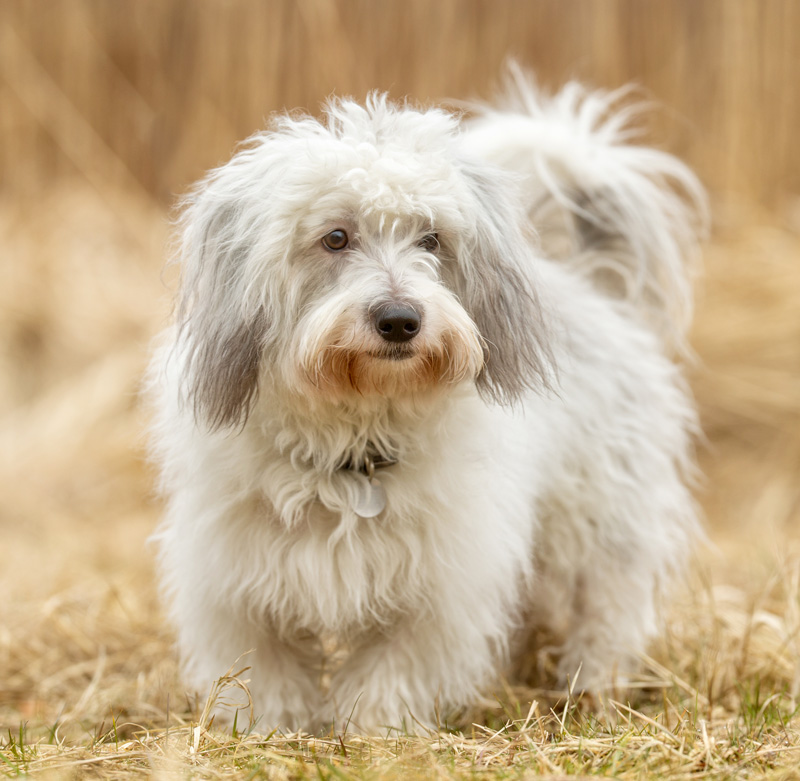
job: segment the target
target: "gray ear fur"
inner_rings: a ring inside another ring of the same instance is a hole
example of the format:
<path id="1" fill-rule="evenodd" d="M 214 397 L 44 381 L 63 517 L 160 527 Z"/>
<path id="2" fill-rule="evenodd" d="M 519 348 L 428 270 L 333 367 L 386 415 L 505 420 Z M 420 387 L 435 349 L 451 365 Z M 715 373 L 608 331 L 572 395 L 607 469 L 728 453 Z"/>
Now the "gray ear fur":
<path id="1" fill-rule="evenodd" d="M 512 197 L 513 188 L 502 173 L 489 168 L 466 165 L 464 171 L 479 208 L 471 243 L 462 248 L 459 259 L 459 293 L 463 304 L 477 326 L 485 343 L 486 357 L 484 367 L 476 383 L 481 396 L 502 404 L 513 404 L 525 390 L 547 387 L 554 368 L 548 336 L 530 268 L 532 249 L 522 230 L 523 211 Z"/>
<path id="2" fill-rule="evenodd" d="M 247 307 L 245 263 L 255 244 L 257 233 L 245 214 L 229 203 L 221 203 L 202 189 L 187 199 L 181 221 L 183 228 L 180 255 L 183 271 L 178 313 L 180 348 L 184 355 L 184 391 L 198 421 L 202 421 L 212 430 L 245 424 L 258 392 L 259 370 L 269 328 L 268 320 L 262 306 Z"/>

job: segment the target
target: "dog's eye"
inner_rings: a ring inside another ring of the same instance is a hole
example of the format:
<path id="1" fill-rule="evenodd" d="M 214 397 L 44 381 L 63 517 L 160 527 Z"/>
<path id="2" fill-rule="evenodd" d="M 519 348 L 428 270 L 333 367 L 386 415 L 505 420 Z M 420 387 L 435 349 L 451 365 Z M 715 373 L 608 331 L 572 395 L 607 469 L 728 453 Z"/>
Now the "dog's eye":
<path id="1" fill-rule="evenodd" d="M 336 229 L 326 234 L 322 239 L 323 245 L 329 250 L 335 252 L 341 251 L 347 247 L 349 242 L 347 234 L 344 230 Z"/>
<path id="2" fill-rule="evenodd" d="M 431 233 L 426 235 L 418 242 L 418 246 L 431 253 L 435 253 L 439 250 L 440 246 L 437 233 Z"/>

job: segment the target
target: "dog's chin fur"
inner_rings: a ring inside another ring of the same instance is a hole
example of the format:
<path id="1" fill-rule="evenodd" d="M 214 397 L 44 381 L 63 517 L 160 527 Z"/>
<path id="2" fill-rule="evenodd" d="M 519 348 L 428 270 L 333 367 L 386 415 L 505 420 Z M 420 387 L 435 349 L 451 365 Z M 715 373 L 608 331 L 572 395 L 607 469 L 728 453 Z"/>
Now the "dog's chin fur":
<path id="1" fill-rule="evenodd" d="M 456 364 L 449 363 L 444 350 L 418 352 L 410 350 L 388 350 L 372 352 L 362 352 L 337 348 L 324 350 L 309 376 L 314 389 L 336 402 L 343 396 L 355 393 L 361 396 L 373 396 L 394 397 L 433 389 L 441 385 L 449 386 L 469 376 L 470 363 L 466 361 Z"/>
<path id="2" fill-rule="evenodd" d="M 305 383 L 300 392 L 310 393 L 335 403 L 349 398 L 375 396 L 386 399 L 446 390 L 463 381 L 476 378 L 484 361 L 480 345 L 475 338 L 468 341 L 456 333 L 445 333 L 440 335 L 435 346 L 377 344 L 369 347 L 348 346 L 344 339 L 322 347 L 320 351 L 302 362 L 301 369 Z"/>
<path id="3" fill-rule="evenodd" d="M 365 108 L 345 99 L 330 103 L 323 123 L 307 117 L 279 117 L 197 187 L 184 203 L 178 258 L 183 271 L 176 326 L 166 333 L 152 363 L 153 447 L 169 506 L 158 539 L 162 581 L 189 685 L 205 690 L 245 653 L 255 711 L 262 727 L 317 729 L 333 722 L 368 731 L 434 725 L 437 714 L 470 705 L 506 666 L 529 628 L 559 635 L 559 681 L 590 690 L 624 683 L 658 625 L 657 603 L 684 561 L 698 524 L 686 481 L 692 470 L 693 405 L 669 352 L 682 342 L 688 306 L 686 263 L 694 253 L 703 205 L 701 189 L 690 172 L 669 155 L 630 145 L 612 96 L 583 93 L 574 85 L 547 99 L 517 72 L 501 109 L 485 108 L 469 123 L 439 109 L 419 110 L 372 95 Z M 410 308 L 419 316 L 418 333 L 404 341 L 389 341 L 374 319 L 384 305 Z M 322 237 L 345 230 L 349 243 L 340 251 L 327 250 Z"/>

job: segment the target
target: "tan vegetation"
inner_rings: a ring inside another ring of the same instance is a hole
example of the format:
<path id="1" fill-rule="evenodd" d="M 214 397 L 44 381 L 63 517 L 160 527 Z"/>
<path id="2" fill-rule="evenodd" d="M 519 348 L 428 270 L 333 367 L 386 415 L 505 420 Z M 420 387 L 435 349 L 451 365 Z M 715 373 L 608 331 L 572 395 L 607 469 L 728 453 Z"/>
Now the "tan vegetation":
<path id="1" fill-rule="evenodd" d="M 800 4 L 774 1 L 589 2 L 444 0 L 440 3 L 303 0 L 192 2 L 58 0 L 44 5 L 19 1 L 0 7 L 0 592 L 0 773 L 106 777 L 145 774 L 217 777 L 520 777 L 528 775 L 797 778 L 800 759 L 800 207 L 799 95 Z M 705 479 L 697 494 L 707 514 L 710 543 L 701 550 L 634 693 L 593 703 L 562 701 L 512 680 L 478 708 L 430 737 L 357 738 L 341 728 L 324 737 L 264 735 L 258 727 L 234 736 L 217 731 L 182 688 L 154 588 L 152 551 L 145 543 L 160 514 L 144 452 L 144 412 L 137 393 L 149 341 L 170 315 L 169 280 L 161 277 L 170 193 L 182 189 L 278 107 L 316 104 L 332 90 L 360 94 L 374 86 L 425 99 L 487 95 L 507 52 L 536 67 L 549 84 L 574 74 L 610 86 L 635 78 L 664 106 L 653 134 L 698 167 L 714 192 L 715 234 L 706 250 L 693 341 L 699 360 L 689 369 L 709 441 L 698 448 Z"/>

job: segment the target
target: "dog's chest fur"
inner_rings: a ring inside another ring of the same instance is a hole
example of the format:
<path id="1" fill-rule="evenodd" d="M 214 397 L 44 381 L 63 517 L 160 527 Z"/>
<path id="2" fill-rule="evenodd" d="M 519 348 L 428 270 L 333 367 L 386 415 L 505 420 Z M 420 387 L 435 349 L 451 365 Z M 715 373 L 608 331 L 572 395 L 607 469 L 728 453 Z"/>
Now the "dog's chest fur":
<path id="1" fill-rule="evenodd" d="M 280 557 L 282 566 L 250 593 L 255 605 L 281 634 L 290 636 L 299 631 L 307 631 L 319 636 L 334 634 L 340 637 L 355 635 L 372 626 L 395 623 L 399 616 L 418 608 L 431 584 L 428 574 L 433 563 L 423 518 L 413 530 L 404 522 L 401 534 L 392 524 L 392 518 L 358 519 L 356 532 L 333 546 L 330 540 L 341 520 L 337 514 L 316 503 L 308 509 L 306 518 L 295 530 L 279 532 L 269 544 L 275 557 Z"/>
<path id="2" fill-rule="evenodd" d="M 431 591 L 446 587 L 447 568 L 471 552 L 462 550 L 487 532 L 480 529 L 500 509 L 483 480 L 495 466 L 481 429 L 493 425 L 482 412 L 488 409 L 471 393 L 445 404 L 439 413 L 413 425 L 407 417 L 393 430 L 375 431 L 375 438 L 396 443 L 398 462 L 375 473 L 386 492 L 387 508 L 378 518 L 359 518 L 353 507 L 354 487 L 367 478 L 346 468 L 327 470 L 317 468 L 329 458 L 334 461 L 332 441 L 369 441 L 369 429 L 350 430 L 334 420 L 307 420 L 308 428 L 288 430 L 285 417 L 280 432 L 270 424 L 256 425 L 241 437 L 221 442 L 215 457 L 217 464 L 243 464 L 241 448 L 250 453 L 249 476 L 238 490 L 247 496 L 227 514 L 230 524 L 224 531 L 231 543 L 220 549 L 232 552 L 231 571 L 237 572 L 235 587 L 250 618 L 269 624 L 287 636 L 308 631 L 316 635 L 361 633 L 365 628 L 395 623 L 403 614 L 423 612 Z M 508 542 L 509 569 L 522 568 L 525 551 L 512 551 L 513 542 Z M 500 491 L 504 477 L 498 474 L 496 485 Z M 485 506 L 485 513 L 476 515 L 474 509 Z"/>

